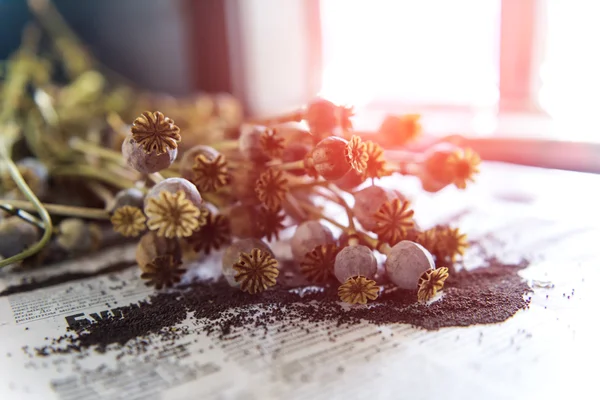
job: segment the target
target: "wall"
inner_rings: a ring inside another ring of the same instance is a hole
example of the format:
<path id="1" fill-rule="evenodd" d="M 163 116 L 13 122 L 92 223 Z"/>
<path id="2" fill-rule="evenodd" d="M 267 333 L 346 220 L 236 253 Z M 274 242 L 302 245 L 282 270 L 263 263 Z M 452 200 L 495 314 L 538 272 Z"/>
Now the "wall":
<path id="1" fill-rule="evenodd" d="M 241 76 L 234 80 L 237 92 L 242 92 L 250 112 L 255 115 L 268 115 L 293 109 L 302 105 L 315 94 L 311 84 L 309 63 L 310 57 L 307 4 L 308 0 L 231 0 L 230 8 L 235 8 L 237 23 L 240 34 L 238 46 L 234 46 L 232 51 L 239 53 L 231 55 L 233 62 L 241 63 L 240 72 Z"/>
<path id="2" fill-rule="evenodd" d="M 74 0 L 54 0 L 56 5 L 72 27 L 102 62 L 145 88 L 177 94 L 188 93 L 195 85 L 193 74 L 198 65 L 189 57 L 190 42 L 207 41 L 205 37 L 197 38 L 199 19 L 185 10 L 186 4 L 204 0 L 115 0 L 90 1 Z M 228 16 L 228 34 L 233 42 L 228 51 L 233 72 L 233 93 L 244 99 L 251 114 L 271 114 L 296 108 L 315 95 L 314 68 L 310 68 L 314 61 L 314 31 L 309 31 L 308 5 L 319 3 L 314 0 L 224 0 Z M 21 29 L 29 18 L 25 0 L 0 0 L 0 59 L 4 58 L 18 46 Z"/>
<path id="3" fill-rule="evenodd" d="M 71 0 L 54 0 L 55 5 L 84 42 L 88 44 L 94 55 L 109 67 L 129 78 L 141 86 L 149 89 L 179 94 L 187 93 L 191 87 L 190 64 L 187 55 L 187 38 L 184 8 L 185 0 L 111 0 L 93 1 Z M 21 29 L 30 18 L 25 0 L 0 0 L 0 59 L 3 59 L 19 45 Z"/>

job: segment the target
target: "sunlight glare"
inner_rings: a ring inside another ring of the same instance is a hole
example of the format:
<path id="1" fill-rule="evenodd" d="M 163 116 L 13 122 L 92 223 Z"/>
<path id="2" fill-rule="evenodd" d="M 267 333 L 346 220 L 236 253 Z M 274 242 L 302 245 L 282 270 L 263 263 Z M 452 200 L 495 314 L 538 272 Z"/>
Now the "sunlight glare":
<path id="1" fill-rule="evenodd" d="M 600 133 L 597 122 L 597 113 L 600 106 L 600 53 L 599 49 L 600 27 L 600 1 L 580 0 L 547 0 L 547 14 L 548 18 L 546 56 L 541 68 L 540 75 L 542 85 L 539 95 L 540 106 L 556 121 L 558 131 L 562 131 L 571 140 L 600 141 Z"/>
<path id="2" fill-rule="evenodd" d="M 339 100 L 344 99 L 363 104 L 373 100 L 409 102 L 415 104 L 457 104 L 481 106 L 496 104 L 498 97 L 498 38 L 500 7 L 500 0 L 420 0 L 322 0 L 324 68 L 323 75 L 322 94 Z"/>

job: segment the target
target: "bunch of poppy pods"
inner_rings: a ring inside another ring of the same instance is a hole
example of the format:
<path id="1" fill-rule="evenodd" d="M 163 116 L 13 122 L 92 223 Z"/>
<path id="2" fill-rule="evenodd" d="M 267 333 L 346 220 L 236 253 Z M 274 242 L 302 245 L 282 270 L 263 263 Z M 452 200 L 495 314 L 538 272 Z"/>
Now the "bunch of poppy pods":
<path id="1" fill-rule="evenodd" d="M 239 138 L 191 147 L 179 156 L 179 143 L 185 140 L 185 134 L 173 120 L 159 112 L 145 112 L 134 121 L 122 145 L 122 155 L 129 166 L 147 177 L 146 186 L 121 190 L 110 210 L 114 230 L 125 236 L 141 236 L 136 255 L 142 277 L 160 289 L 178 283 L 185 272 L 186 261 L 198 260 L 199 255 L 222 249 L 222 273 L 230 285 L 250 294 L 257 294 L 276 285 L 280 266 L 269 244 L 280 239 L 280 231 L 293 232 L 289 241 L 296 271 L 313 284 L 339 283 L 339 299 L 352 304 L 375 300 L 385 285 L 417 291 L 417 300 L 429 301 L 441 290 L 457 258 L 463 254 L 467 245 L 466 236 L 454 227 L 440 225 L 423 231 L 418 226 L 409 200 L 399 192 L 377 184 L 380 178 L 394 174 L 416 175 L 426 190 L 436 191 L 453 184 L 462 190 L 478 171 L 479 157 L 473 152 L 446 144 L 433 146 L 424 153 L 407 153 L 388 161 L 383 148 L 352 130 L 350 108 L 319 98 L 296 112 L 272 118 L 243 123 L 239 128 Z M 417 138 L 420 130 L 417 116 L 388 116 L 378 134 L 406 142 Z M 383 267 L 379 267 L 374 251 L 387 257 Z M 344 217 L 333 211 L 337 206 L 345 211 Z"/>

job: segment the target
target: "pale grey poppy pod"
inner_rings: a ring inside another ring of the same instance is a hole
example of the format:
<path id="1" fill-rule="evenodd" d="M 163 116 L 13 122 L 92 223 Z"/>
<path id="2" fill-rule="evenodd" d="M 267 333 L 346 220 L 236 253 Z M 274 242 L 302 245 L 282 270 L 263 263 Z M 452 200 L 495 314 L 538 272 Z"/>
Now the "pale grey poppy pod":
<path id="1" fill-rule="evenodd" d="M 372 280 L 377 271 L 377 261 L 373 253 L 368 247 L 361 245 L 356 245 L 354 246 L 348 246 L 341 250 L 336 257 L 334 265 L 334 274 L 340 283 L 344 283 L 348 278 L 360 275 Z"/>
<path id="2" fill-rule="evenodd" d="M 400 288 L 405 289 L 417 289 L 419 280 L 422 274 L 428 270 L 435 269 L 435 265 L 432 255 L 422 246 L 414 242 L 408 241 L 401 241 L 391 248 L 390 252 L 388 253 L 385 265 L 386 272 L 390 281 Z"/>

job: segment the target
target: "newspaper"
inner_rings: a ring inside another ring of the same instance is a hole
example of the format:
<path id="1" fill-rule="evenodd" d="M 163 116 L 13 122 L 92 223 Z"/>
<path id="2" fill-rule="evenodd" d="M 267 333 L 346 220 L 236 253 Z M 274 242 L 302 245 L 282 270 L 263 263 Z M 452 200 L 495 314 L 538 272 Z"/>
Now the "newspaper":
<path id="1" fill-rule="evenodd" d="M 377 326 L 367 323 L 346 327 L 336 327 L 334 340 L 327 334 L 325 325 L 309 326 L 304 321 L 286 331 L 278 331 L 276 322 L 262 335 L 252 336 L 240 329 L 221 339 L 203 332 L 200 321 L 189 318 L 180 325 L 195 333 L 167 342 L 157 342 L 143 354 L 126 354 L 115 348 L 103 353 L 38 355 L 35 351 L 64 334 L 71 323 L 93 322 L 119 313 L 120 307 L 146 299 L 152 291 L 142 283 L 134 263 L 134 246 L 123 246 L 86 259 L 68 261 L 55 267 L 27 273 L 41 279 L 44 275 L 97 270 L 116 262 L 131 261 L 132 267 L 116 272 L 85 278 L 32 291 L 0 297 L 0 399 L 246 399 L 430 399 L 434 398 L 483 399 L 556 398 L 567 395 L 595 399 L 592 372 L 585 364 L 599 350 L 594 332 L 593 284 L 599 273 L 598 219 L 565 217 L 564 202 L 544 196 L 525 201 L 506 200 L 507 196 L 489 195 L 483 200 L 462 200 L 454 192 L 419 200 L 415 205 L 423 204 L 424 225 L 459 218 L 459 225 L 474 239 L 490 238 L 490 247 L 502 260 L 526 256 L 534 262 L 521 273 L 534 289 L 530 308 L 500 324 L 428 331 L 403 324 Z M 23 277 L 17 273 L 1 273 L 0 290 L 19 283 Z M 465 260 L 466 268 L 479 263 L 477 252 L 469 252 Z M 217 265 L 217 258 L 206 261 Z"/>

